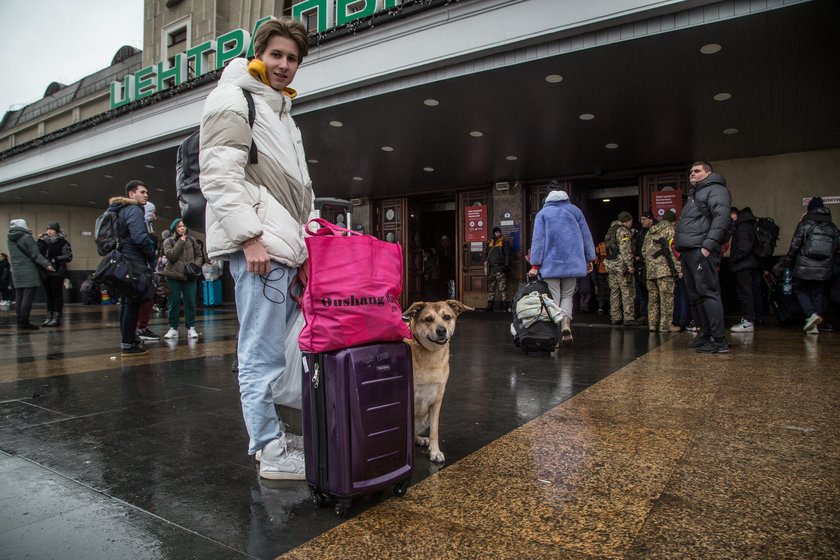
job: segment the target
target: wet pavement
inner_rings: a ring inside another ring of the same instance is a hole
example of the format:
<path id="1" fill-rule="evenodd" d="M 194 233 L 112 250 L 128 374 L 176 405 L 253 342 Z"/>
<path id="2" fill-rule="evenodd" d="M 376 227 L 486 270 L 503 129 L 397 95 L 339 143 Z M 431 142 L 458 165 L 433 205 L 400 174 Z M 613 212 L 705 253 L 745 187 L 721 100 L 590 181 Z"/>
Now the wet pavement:
<path id="1" fill-rule="evenodd" d="M 70 307 L 63 327 L 22 334 L 13 329 L 13 312 L 2 312 L 0 344 L 4 358 L 0 371 L 0 460 L 3 475 L 0 487 L 0 557 L 50 557 L 49 550 L 57 557 L 233 558 L 238 557 L 272 558 L 341 523 L 330 509 L 316 509 L 309 501 L 307 485 L 297 482 L 263 481 L 256 474 L 254 462 L 246 454 L 247 438 L 240 412 L 236 377 L 231 368 L 237 324 L 232 307 L 200 311 L 199 341 L 149 343 L 150 356 L 123 360 L 116 351 L 118 308 L 109 306 Z M 442 413 L 442 447 L 450 465 L 603 378 L 651 348 L 647 333 L 639 329 L 579 328 L 575 345 L 558 360 L 546 354 L 525 356 L 511 344 L 505 314 L 463 314 L 452 348 L 452 372 Z M 413 484 L 440 470 L 418 450 Z M 280 412 L 293 429 L 300 424 L 298 413 L 287 408 Z M 150 327 L 162 334 L 165 322 L 158 316 Z M 358 502 L 350 512 L 351 518 L 371 505 Z"/>
<path id="2" fill-rule="evenodd" d="M 642 328 L 610 328 L 601 316 L 577 315 L 574 345 L 556 354 L 523 355 L 511 342 L 506 314 L 462 314 L 452 346 L 452 371 L 441 416 L 441 446 L 448 462 L 441 467 L 430 463 L 418 447 L 414 476 L 406 497 L 356 502 L 345 519 L 337 519 L 331 508 L 316 509 L 303 482 L 262 481 L 247 453 L 247 437 L 240 413 L 236 376 L 231 370 L 237 325 L 232 307 L 199 310 L 200 340 L 151 343 L 149 356 L 122 360 L 119 355 L 116 306 L 69 306 L 63 327 L 18 334 L 11 311 L 0 312 L 0 558 L 272 558 L 291 550 L 290 557 L 502 557 L 519 558 L 724 557 L 732 531 L 710 526 L 702 515 L 718 515 L 731 499 L 739 503 L 730 525 L 744 530 L 739 557 L 840 557 L 837 433 L 837 339 L 769 328 L 734 340 L 730 355 L 701 356 L 685 348 L 689 334 L 653 334 Z M 751 514 L 761 520 L 770 488 L 775 490 L 782 522 L 745 525 Z M 791 455 L 804 480 L 779 486 L 780 464 L 771 457 Z M 281 417 L 297 432 L 299 413 L 282 408 Z M 767 431 L 767 440 L 754 441 L 742 426 Z M 769 426 L 805 440 L 780 442 Z M 783 546 L 776 536 L 781 526 L 796 531 Z M 150 328 L 162 334 L 166 320 L 155 316 Z M 708 536 L 716 531 L 726 534 L 719 543 Z M 777 539 L 749 540 L 764 533 Z"/>

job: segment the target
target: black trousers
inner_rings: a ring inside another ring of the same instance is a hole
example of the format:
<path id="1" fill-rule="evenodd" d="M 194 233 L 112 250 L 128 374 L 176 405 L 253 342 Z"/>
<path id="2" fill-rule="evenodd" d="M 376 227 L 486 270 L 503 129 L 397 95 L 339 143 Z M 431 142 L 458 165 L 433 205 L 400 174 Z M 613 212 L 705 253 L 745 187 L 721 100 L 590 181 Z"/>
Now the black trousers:
<path id="1" fill-rule="evenodd" d="M 141 302 L 127 297 L 121 297 L 122 303 L 120 313 L 121 348 L 125 349 L 134 345 L 136 334 L 136 329 L 138 321 Z"/>
<path id="2" fill-rule="evenodd" d="M 794 278 L 792 293 L 798 301 L 806 318 L 815 313 L 819 315 L 823 313 L 824 294 L 830 281 L 803 280 Z"/>
<path id="3" fill-rule="evenodd" d="M 756 286 L 755 278 L 760 276 L 760 272 L 756 269 L 749 269 L 736 272 L 733 274 L 737 297 L 739 302 L 741 317 L 747 321 L 754 322 L 756 318 L 754 287 Z"/>
<path id="4" fill-rule="evenodd" d="M 690 304 L 693 302 L 701 323 L 701 335 L 710 336 L 720 339 L 725 338 L 724 317 L 718 272 L 721 256 L 717 253 L 711 253 L 708 257 L 704 257 L 699 248 L 681 251 L 681 260 Z"/>
<path id="5" fill-rule="evenodd" d="M 30 323 L 30 315 L 35 296 L 37 289 L 36 287 L 29 287 L 25 288 L 16 288 L 16 308 L 18 325 L 25 325 Z"/>
<path id="6" fill-rule="evenodd" d="M 43 281 L 46 297 L 46 307 L 49 313 L 55 312 L 62 313 L 64 303 L 63 296 L 64 277 L 48 277 Z"/>

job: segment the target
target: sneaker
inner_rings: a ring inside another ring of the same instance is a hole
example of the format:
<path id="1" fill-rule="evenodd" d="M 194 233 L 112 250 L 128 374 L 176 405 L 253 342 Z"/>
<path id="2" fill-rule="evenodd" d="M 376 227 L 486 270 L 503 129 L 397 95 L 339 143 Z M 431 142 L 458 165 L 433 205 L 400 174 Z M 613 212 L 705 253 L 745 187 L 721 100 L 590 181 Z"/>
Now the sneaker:
<path id="1" fill-rule="evenodd" d="M 656 332 L 657 330 L 656 326 L 650 325 L 648 327 L 648 331 L 651 332 Z"/>
<path id="2" fill-rule="evenodd" d="M 700 346 L 696 348 L 696 352 L 701 353 L 728 353 L 730 349 L 726 339 L 716 340 L 712 338 L 704 345 Z"/>
<path id="3" fill-rule="evenodd" d="M 190 327 L 188 328 L 188 332 L 187 334 L 188 338 L 198 338 L 200 334 L 196 331 L 195 327 Z"/>
<path id="4" fill-rule="evenodd" d="M 158 341 L 161 337 L 152 331 L 148 328 L 140 330 L 137 334 L 140 339 L 146 341 Z"/>
<path id="5" fill-rule="evenodd" d="M 672 324 L 669 329 L 670 332 L 674 333 L 678 333 L 682 331 L 682 327 L 681 327 L 678 325 L 674 325 Z"/>
<path id="6" fill-rule="evenodd" d="M 819 329 L 817 325 L 813 325 L 810 329 L 806 330 L 805 331 L 806 334 L 811 334 L 815 335 L 819 334 Z"/>
<path id="7" fill-rule="evenodd" d="M 641 326 L 642 322 L 640 320 L 634 319 L 630 319 L 632 320 L 627 320 L 623 323 L 625 327 L 632 327 Z"/>
<path id="8" fill-rule="evenodd" d="M 754 325 L 752 322 L 742 318 L 740 322 L 734 325 L 730 328 L 730 332 L 737 333 L 741 333 L 754 332 Z"/>
<path id="9" fill-rule="evenodd" d="M 121 352 L 122 356 L 136 356 L 148 354 L 148 352 L 143 346 L 135 345 L 126 349 L 122 349 Z"/>
<path id="10" fill-rule="evenodd" d="M 705 335 L 701 334 L 698 335 L 690 341 L 689 340 L 688 347 L 691 348 L 697 348 L 703 346 L 712 340 L 712 337 L 709 335 Z"/>
<path id="11" fill-rule="evenodd" d="M 168 331 L 165 333 L 164 338 L 169 339 L 174 339 L 178 338 L 179 334 L 177 329 L 173 328 L 170 327 Z"/>
<path id="12" fill-rule="evenodd" d="M 305 480 L 305 463 L 303 451 L 290 447 L 284 438 L 271 441 L 263 448 L 260 458 L 260 466 L 259 475 L 263 478 L 273 480 Z"/>
<path id="13" fill-rule="evenodd" d="M 610 323 L 612 325 L 620 325 L 624 322 L 621 320 L 611 320 Z"/>
<path id="14" fill-rule="evenodd" d="M 817 327 L 821 323 L 823 319 L 818 315 L 816 313 L 812 313 L 806 320 L 803 330 L 807 332 L 813 327 Z"/>
<path id="15" fill-rule="evenodd" d="M 290 433 L 286 431 L 285 436 L 287 445 L 289 449 L 296 449 L 302 452 L 304 451 L 304 441 L 303 436 Z M 257 462 L 261 462 L 262 456 L 262 451 L 258 450 L 255 455 L 255 459 Z"/>
<path id="16" fill-rule="evenodd" d="M 561 338 L 563 346 L 571 346 L 573 343 L 573 336 L 571 330 L 571 318 L 565 315 L 561 320 Z"/>
<path id="17" fill-rule="evenodd" d="M 25 323 L 23 324 L 19 324 L 18 327 L 19 330 L 38 330 L 41 328 L 31 323 Z"/>
<path id="18" fill-rule="evenodd" d="M 686 326 L 686 330 L 690 332 L 699 332 L 700 328 L 695 325 L 694 321 L 690 321 L 688 325 Z"/>

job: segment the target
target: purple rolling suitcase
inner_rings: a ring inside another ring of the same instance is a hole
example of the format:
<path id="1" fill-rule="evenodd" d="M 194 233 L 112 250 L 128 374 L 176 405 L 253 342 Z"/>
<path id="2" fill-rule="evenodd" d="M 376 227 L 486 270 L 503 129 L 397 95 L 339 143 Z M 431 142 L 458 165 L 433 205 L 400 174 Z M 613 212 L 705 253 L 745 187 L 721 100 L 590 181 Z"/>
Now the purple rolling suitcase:
<path id="1" fill-rule="evenodd" d="M 374 494 L 390 486 L 398 497 L 404 495 L 412 474 L 414 458 L 413 427 L 413 384 L 411 350 L 403 341 L 371 344 L 318 354 L 305 354 L 304 378 L 302 385 L 302 417 L 305 446 L 306 477 L 314 504 L 324 506 L 328 498 L 335 500 L 335 512 L 339 517 L 345 514 L 353 498 Z"/>

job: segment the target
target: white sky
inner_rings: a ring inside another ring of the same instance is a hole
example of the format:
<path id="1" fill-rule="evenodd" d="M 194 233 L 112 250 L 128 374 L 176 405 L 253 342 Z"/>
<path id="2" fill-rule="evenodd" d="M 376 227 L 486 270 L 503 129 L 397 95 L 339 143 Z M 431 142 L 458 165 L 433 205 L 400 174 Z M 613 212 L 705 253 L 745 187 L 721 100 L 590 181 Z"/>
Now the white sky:
<path id="1" fill-rule="evenodd" d="M 48 85 L 54 81 L 68 85 L 96 71 L 109 66 L 114 55 L 121 46 L 128 45 L 143 49 L 143 0 L 0 0 L 0 106 L 0 120 L 6 111 L 41 99 Z"/>

